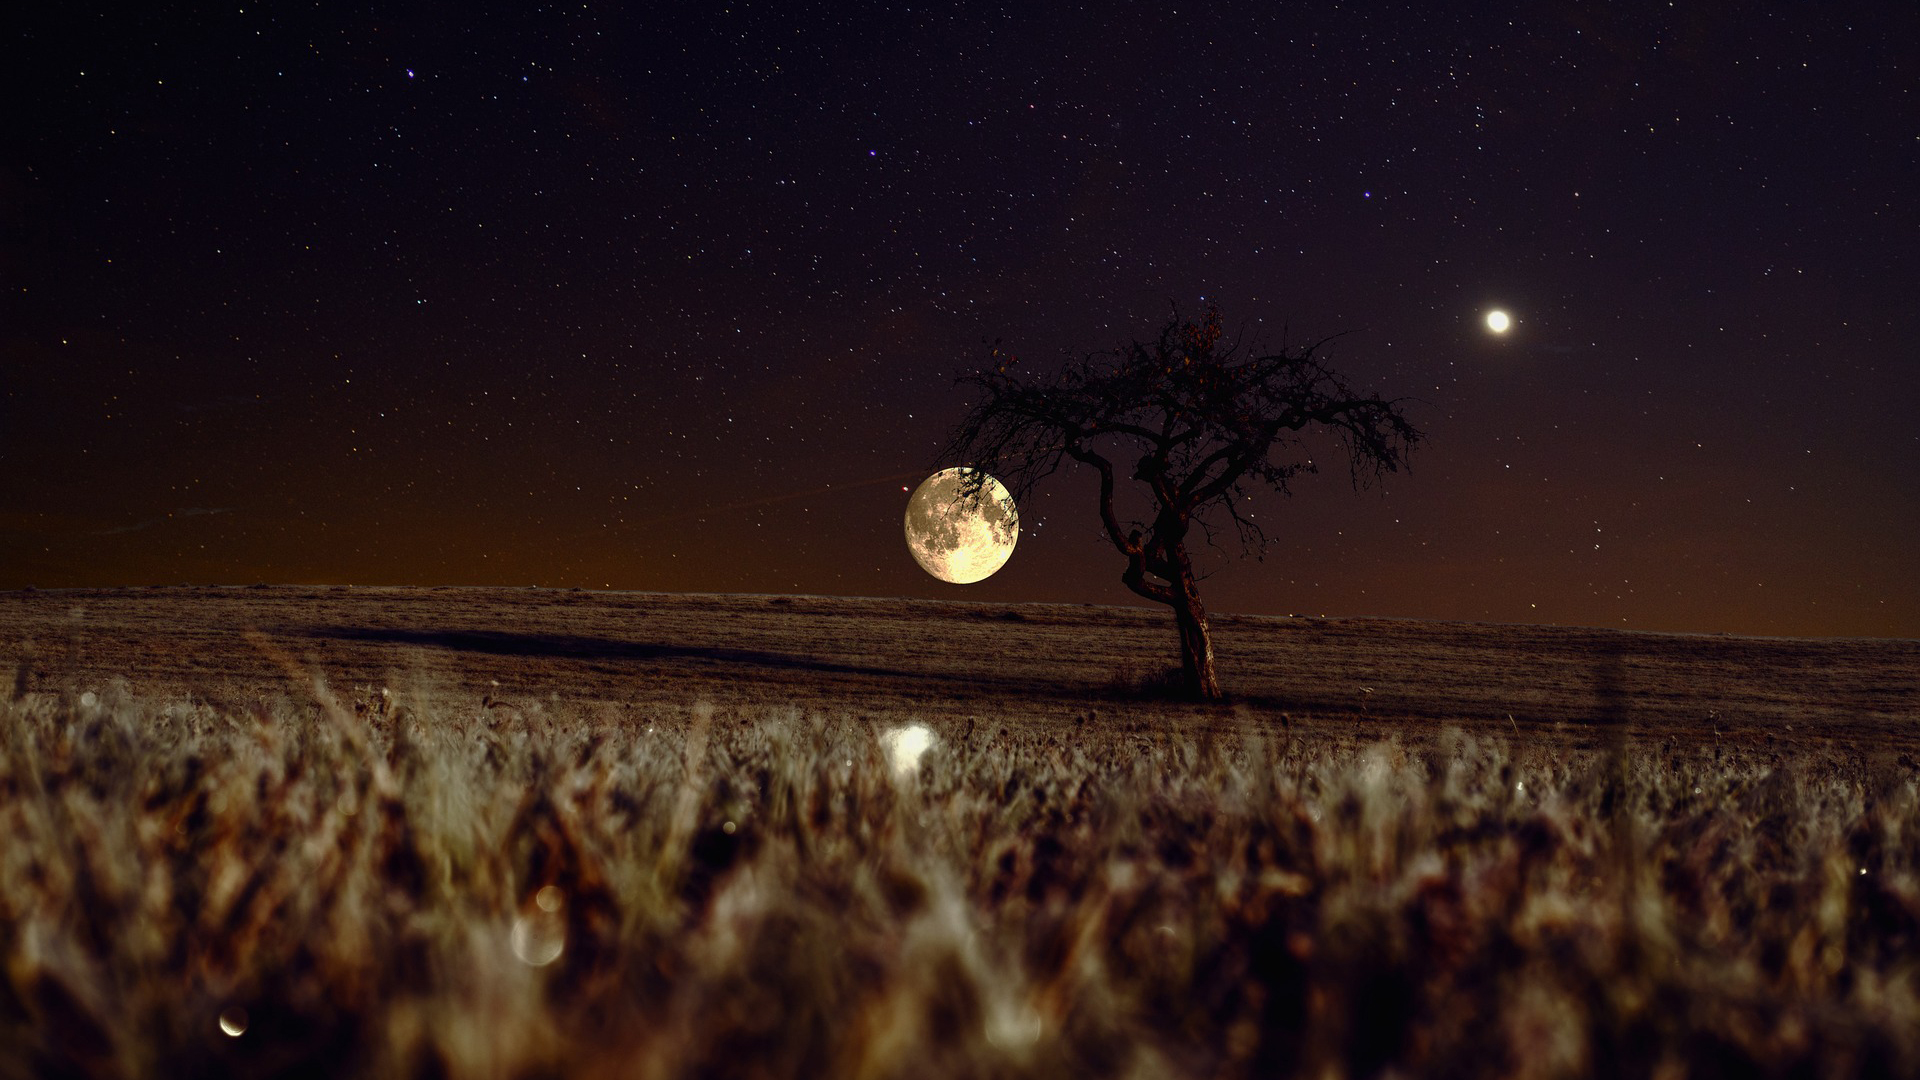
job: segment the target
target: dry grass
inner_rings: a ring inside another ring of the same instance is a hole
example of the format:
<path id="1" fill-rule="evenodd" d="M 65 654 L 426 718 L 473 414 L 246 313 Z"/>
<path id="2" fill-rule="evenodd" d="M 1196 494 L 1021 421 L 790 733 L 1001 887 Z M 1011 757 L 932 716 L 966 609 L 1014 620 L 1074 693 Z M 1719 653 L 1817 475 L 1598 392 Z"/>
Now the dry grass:
<path id="1" fill-rule="evenodd" d="M 102 686 L 94 692 L 28 690 L 26 676 L 0 723 L 0 1075 L 687 1076 L 1910 1076 L 1920 1074 L 1920 802 L 1911 761 L 1838 747 L 1785 759 L 1763 748 L 1586 749 L 1458 732 L 1337 747 L 1274 732 L 1249 710 L 1206 728 L 1004 725 L 987 716 L 941 729 L 915 768 L 897 771 L 883 738 L 917 716 L 656 698 L 611 705 L 537 698 L 442 700 L 431 691 L 363 684 L 339 700 L 317 681 L 233 707 Z"/>
<path id="2" fill-rule="evenodd" d="M 1218 619 L 1218 645 L 1232 710 L 1183 706 L 1158 692 L 1174 643 L 1164 619 L 1149 611 L 790 597 L 686 597 L 521 590 L 251 589 L 45 591 L 0 596 L 0 658 L 18 671 L 0 723 L 0 1076 L 315 1076 L 1913 1076 L 1920 1075 L 1919 642 L 1773 640 L 1366 620 Z M 899 730 L 928 726 L 932 748 L 905 774 L 888 757 Z"/>

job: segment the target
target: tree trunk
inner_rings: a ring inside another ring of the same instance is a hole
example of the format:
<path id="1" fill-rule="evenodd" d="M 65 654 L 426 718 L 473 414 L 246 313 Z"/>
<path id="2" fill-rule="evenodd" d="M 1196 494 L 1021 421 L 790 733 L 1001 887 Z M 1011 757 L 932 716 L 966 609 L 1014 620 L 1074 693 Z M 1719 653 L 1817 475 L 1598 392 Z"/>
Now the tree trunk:
<path id="1" fill-rule="evenodd" d="M 1216 677 L 1214 658 L 1208 622 L 1203 611 L 1189 612 L 1177 605 L 1175 614 L 1180 636 L 1184 689 L 1189 696 L 1201 701 L 1220 701 L 1224 696 Z M 1198 610 L 1197 598 L 1193 605 Z"/>
<path id="2" fill-rule="evenodd" d="M 1200 600 L 1191 568 L 1183 550 L 1178 553 L 1179 575 L 1175 582 L 1173 606 L 1180 639 L 1184 689 L 1191 698 L 1203 701 L 1218 701 L 1224 698 L 1215 672 L 1214 653 L 1210 638 L 1210 627 L 1204 606 Z"/>

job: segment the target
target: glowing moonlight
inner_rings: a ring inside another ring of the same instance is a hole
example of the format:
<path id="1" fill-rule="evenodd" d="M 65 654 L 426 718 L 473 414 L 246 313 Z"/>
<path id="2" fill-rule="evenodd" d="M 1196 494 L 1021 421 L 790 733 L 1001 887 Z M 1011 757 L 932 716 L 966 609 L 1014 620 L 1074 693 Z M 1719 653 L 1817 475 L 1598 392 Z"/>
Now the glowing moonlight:
<path id="1" fill-rule="evenodd" d="M 956 468 L 941 471 L 924 480 L 909 499 L 904 526 L 906 542 L 916 561 L 930 574 L 946 582 L 965 584 L 981 581 L 999 570 L 1011 555 L 1018 537 L 1018 515 L 1010 492 L 996 479 L 988 475 L 977 498 L 964 496 L 961 491 L 967 470 Z"/>

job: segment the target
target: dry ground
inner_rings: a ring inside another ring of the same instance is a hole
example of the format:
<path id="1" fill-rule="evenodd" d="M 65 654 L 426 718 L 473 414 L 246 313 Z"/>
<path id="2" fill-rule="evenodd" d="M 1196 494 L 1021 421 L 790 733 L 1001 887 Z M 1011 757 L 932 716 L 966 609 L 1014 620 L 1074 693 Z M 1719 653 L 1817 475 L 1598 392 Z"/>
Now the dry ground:
<path id="1" fill-rule="evenodd" d="M 234 706 L 273 694 L 300 693 L 315 673 L 337 689 L 406 685 L 449 705 L 556 697 L 572 705 L 620 709 L 636 701 L 790 706 L 842 715 L 916 713 L 934 727 L 979 716 L 1052 726 L 1096 715 L 1095 730 L 1137 731 L 1175 722 L 1191 729 L 1224 721 L 1296 725 L 1300 734 L 1371 741 L 1390 733 L 1417 738 L 1449 725 L 1587 746 L 1608 729 L 1663 743 L 1713 740 L 1771 750 L 1830 743 L 1909 750 L 1920 740 L 1920 640 L 1783 639 L 1384 619 L 1215 616 L 1215 637 L 1223 683 L 1240 708 L 1231 713 L 1141 699 L 1177 660 L 1170 620 L 1159 610 L 820 597 L 693 595 L 488 588 L 252 587 L 30 591 L 0 594 L 0 659 L 24 668 L 25 689 L 78 689 L 122 678 L 141 696 L 189 696 Z"/>
<path id="2" fill-rule="evenodd" d="M 1160 696 L 1175 639 L 1159 612 L 1111 608 L 521 590 L 255 587 L 26 592 L 0 595 L 0 657 L 16 675 L 0 702 L 0 1076 L 709 1077 L 1697 1077 L 1920 1077 L 1920 641 L 1753 639 L 1385 620 L 1219 617 L 1216 643 L 1232 705 L 1202 709 Z M 935 729 L 932 749 L 905 769 L 887 756 L 887 734 L 917 721 Z"/>

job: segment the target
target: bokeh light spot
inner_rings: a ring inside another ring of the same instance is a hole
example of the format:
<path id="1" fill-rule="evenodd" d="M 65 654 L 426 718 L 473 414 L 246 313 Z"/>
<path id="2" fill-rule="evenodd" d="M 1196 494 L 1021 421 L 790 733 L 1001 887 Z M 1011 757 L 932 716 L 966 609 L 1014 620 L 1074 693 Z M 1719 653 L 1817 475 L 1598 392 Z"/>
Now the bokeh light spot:
<path id="1" fill-rule="evenodd" d="M 999 1049 L 1012 1051 L 1023 1050 L 1038 1041 L 1044 1032 L 1045 1026 L 1044 1018 L 1030 1003 L 1003 1003 L 997 1008 L 990 1009 L 986 1018 L 985 1033 L 988 1042 Z"/>
<path id="2" fill-rule="evenodd" d="M 511 932 L 510 943 L 516 958 L 530 966 L 544 966 L 557 960 L 565 949 L 566 923 L 560 909 L 564 903 L 563 893 L 554 886 L 545 886 L 536 894 L 534 904 L 515 918 Z"/>
<path id="3" fill-rule="evenodd" d="M 914 724 L 888 733 L 883 736 L 883 743 L 894 771 L 899 774 L 911 773 L 918 765 L 921 757 L 932 744 L 932 735 L 928 728 L 920 724 Z"/>

